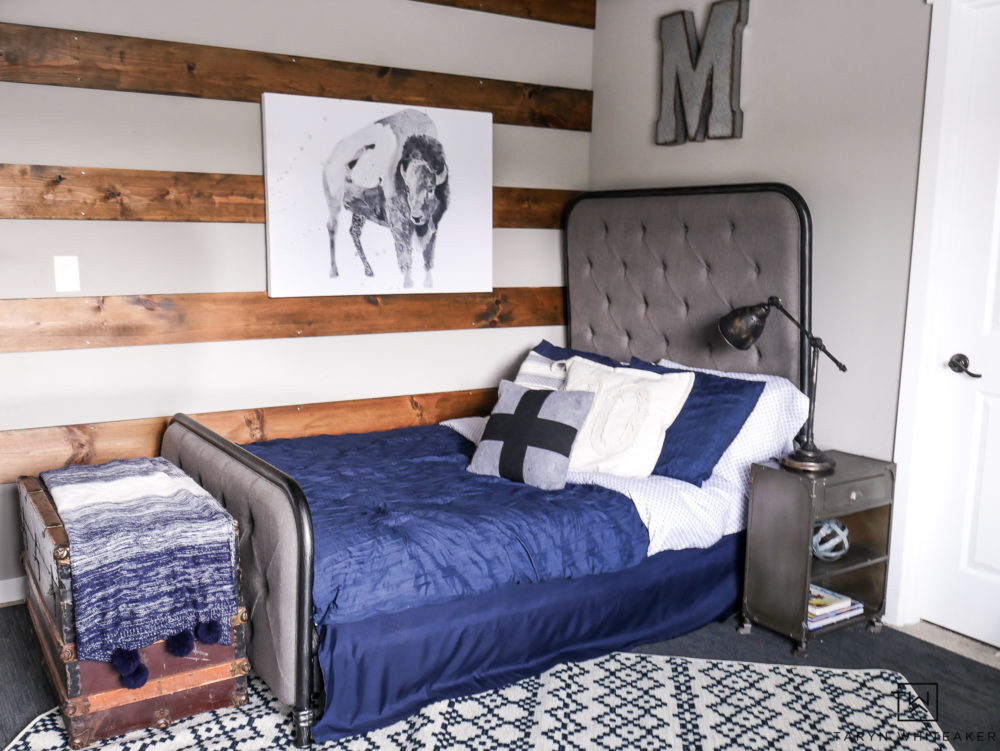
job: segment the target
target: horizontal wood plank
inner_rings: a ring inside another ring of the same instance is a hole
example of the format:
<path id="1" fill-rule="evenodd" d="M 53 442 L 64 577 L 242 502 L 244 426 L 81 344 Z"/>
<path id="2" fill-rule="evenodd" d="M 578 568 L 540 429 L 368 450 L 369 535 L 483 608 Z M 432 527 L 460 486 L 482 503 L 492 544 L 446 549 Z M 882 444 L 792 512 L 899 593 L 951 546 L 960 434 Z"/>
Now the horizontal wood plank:
<path id="1" fill-rule="evenodd" d="M 590 131 L 592 113 L 592 91 L 268 53 L 87 32 L 3 23 L 0 27 L 0 81 L 4 81 L 259 102 L 263 91 L 492 112 L 496 123 Z"/>
<path id="2" fill-rule="evenodd" d="M 263 176 L 258 175 L 222 174 L 16 164 L 0 164 L 0 218 L 27 219 L 68 219 L 91 220 L 241 222 L 263 223 L 265 219 L 265 197 Z"/>
<path id="3" fill-rule="evenodd" d="M 496 402 L 497 389 L 492 388 L 474 390 L 363 399 L 338 402 L 197 414 L 192 416 L 206 426 L 234 442 L 241 444 L 272 439 L 324 434 L 340 434 L 391 429 L 414 425 L 430 424 L 457 417 L 488 414 Z"/>
<path id="4" fill-rule="evenodd" d="M 430 424 L 461 416 L 488 414 L 496 399 L 496 389 L 475 390 L 377 398 L 336 402 L 195 414 L 195 419 L 237 443 L 328 433 L 333 434 L 379 430 L 422 424 Z M 116 459 L 157 455 L 169 417 L 152 418 L 50 427 L 0 431 L 0 483 L 12 483 L 21 475 L 36 475 L 42 471 L 72 464 L 95 464 Z"/>
<path id="5" fill-rule="evenodd" d="M 513 228 L 538 228 L 561 229 L 565 212 L 570 201 L 580 194 L 580 191 L 567 190 L 494 187 L 494 227 Z"/>
<path id="6" fill-rule="evenodd" d="M 494 289 L 491 293 L 418 294 L 402 295 L 270 298 L 262 292 L 48 298 L 0 300 L 0 353 L 197 342 L 462 329 L 491 327 L 564 325 L 566 320 L 564 287 L 514 287 Z"/>
<path id="7" fill-rule="evenodd" d="M 417 0 L 422 2 L 459 8 L 513 16 L 527 19 L 588 28 L 595 28 L 596 12 L 596 0 Z"/>
<path id="8" fill-rule="evenodd" d="M 265 179 L 259 175 L 198 173 L 46 165 L 0 164 L 0 219 L 52 219 L 263 223 L 265 219 Z M 494 226 L 510 228 L 559 228 L 566 205 L 579 191 L 504 187 L 494 187 Z"/>

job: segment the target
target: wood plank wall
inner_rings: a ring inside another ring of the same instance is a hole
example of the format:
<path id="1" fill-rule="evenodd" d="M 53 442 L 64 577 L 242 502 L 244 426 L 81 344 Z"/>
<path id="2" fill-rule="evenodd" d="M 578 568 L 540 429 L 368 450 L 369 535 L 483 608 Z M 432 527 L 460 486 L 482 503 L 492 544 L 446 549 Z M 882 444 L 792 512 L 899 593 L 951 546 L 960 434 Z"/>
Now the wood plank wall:
<path id="1" fill-rule="evenodd" d="M 345 433 L 387 429 L 420 424 L 431 424 L 456 417 L 489 412 L 496 400 L 496 388 L 312 404 L 193 414 L 194 418 L 211 429 L 238 443 L 329 433 Z M 12 482 L 22 475 L 35 475 L 44 470 L 69 464 L 96 464 L 114 459 L 156 455 L 169 417 L 154 417 L 143 419 L 0 431 L 0 482 Z"/>
<path id="2" fill-rule="evenodd" d="M 256 102 L 267 91 L 490 111 L 497 123 L 583 131 L 591 129 L 591 91 L 71 30 L 0 23 L 0 81 Z M 0 353 L 211 341 L 508 326 L 564 325 L 565 303 L 562 287 L 518 287 L 493 290 L 493 294 L 440 294 L 272 299 L 260 292 L 0 300 Z M 264 221 L 264 184 L 261 176 L 4 163 L 0 167 L 0 218 L 107 221 L 210 222 L 260 223 Z M 297 431 L 316 432 L 398 426 L 488 411 L 496 391 L 484 390 L 204 414 L 205 423 L 240 441 L 290 435 Z M 157 416 L 146 419 L 0 432 L 0 483 L 52 466 L 150 454 L 157 446 L 167 418 Z M 559 228 L 564 207 L 576 191 L 497 187 L 494 192 L 494 226 L 506 228 Z M 495 0 L 491 2 L 440 2 L 436 3 L 557 23 L 593 27 L 594 0 Z"/>
<path id="3" fill-rule="evenodd" d="M 587 28 L 595 28 L 596 0 L 563 0 L 551 3 L 540 3 L 535 0 L 418 0 L 423 2 L 520 17 L 535 20 L 572 25 Z"/>
<path id="4" fill-rule="evenodd" d="M 255 102 L 259 102 L 263 91 L 493 112 L 496 123 L 584 130 L 591 129 L 592 92 L 563 88 L 293 56 L 79 31 L 0 23 L 0 80 L 17 82 Z"/>

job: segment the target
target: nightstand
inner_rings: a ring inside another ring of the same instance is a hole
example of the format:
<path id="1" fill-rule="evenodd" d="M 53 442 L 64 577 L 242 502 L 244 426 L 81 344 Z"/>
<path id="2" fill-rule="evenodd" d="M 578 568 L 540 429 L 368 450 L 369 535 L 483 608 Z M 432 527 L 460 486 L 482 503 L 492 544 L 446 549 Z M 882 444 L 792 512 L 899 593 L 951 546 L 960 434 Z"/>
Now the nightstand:
<path id="1" fill-rule="evenodd" d="M 834 472 L 824 476 L 788 471 L 776 463 L 753 464 L 747 530 L 747 546 L 741 631 L 747 633 L 754 622 L 794 639 L 797 653 L 804 656 L 809 639 L 851 623 L 867 619 L 870 630 L 879 631 L 885 604 L 885 589 L 889 552 L 889 537 L 895 475 L 895 463 L 832 450 L 828 454 L 837 462 Z M 808 593 L 811 582 L 864 602 L 864 614 L 810 631 L 807 617 Z M 837 560 L 827 561 L 813 557 L 811 547 L 814 522 L 835 517 L 848 527 L 850 550 Z"/>

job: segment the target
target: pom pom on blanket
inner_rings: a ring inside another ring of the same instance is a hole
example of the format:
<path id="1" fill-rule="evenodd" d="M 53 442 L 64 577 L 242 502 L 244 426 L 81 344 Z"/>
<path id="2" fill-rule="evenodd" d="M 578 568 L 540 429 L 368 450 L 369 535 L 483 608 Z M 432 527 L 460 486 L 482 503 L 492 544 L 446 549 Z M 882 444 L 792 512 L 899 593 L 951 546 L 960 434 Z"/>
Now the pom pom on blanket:
<path id="1" fill-rule="evenodd" d="M 195 634 L 199 642 L 209 645 L 218 643 L 222 635 L 222 626 L 220 622 L 216 620 L 208 620 L 210 621 L 200 622 L 195 626 Z"/>
<path id="2" fill-rule="evenodd" d="M 149 671 L 146 665 L 140 663 L 136 670 L 129 674 L 121 676 L 122 684 L 127 688 L 132 689 L 136 689 L 144 686 L 147 681 L 149 675 Z"/>
<path id="3" fill-rule="evenodd" d="M 185 657 L 191 653 L 194 647 L 194 636 L 189 628 L 183 630 L 169 637 L 165 641 L 165 645 L 168 652 L 177 657 Z"/>
<path id="4" fill-rule="evenodd" d="M 130 649 L 117 648 L 112 653 L 110 662 L 117 672 L 123 676 L 133 673 L 141 664 L 140 657 L 138 650 Z"/>
<path id="5" fill-rule="evenodd" d="M 133 689 L 142 687 L 147 681 L 149 674 L 148 667 L 141 662 L 138 650 L 118 648 L 112 653 L 110 663 L 120 675 L 122 683 L 126 688 Z"/>

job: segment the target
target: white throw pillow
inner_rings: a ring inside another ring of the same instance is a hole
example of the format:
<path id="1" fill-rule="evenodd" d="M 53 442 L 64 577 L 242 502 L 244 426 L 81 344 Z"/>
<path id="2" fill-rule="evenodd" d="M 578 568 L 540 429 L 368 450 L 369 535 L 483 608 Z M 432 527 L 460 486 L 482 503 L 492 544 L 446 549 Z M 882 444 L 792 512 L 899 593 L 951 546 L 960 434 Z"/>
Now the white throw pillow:
<path id="1" fill-rule="evenodd" d="M 690 372 L 659 374 L 625 368 L 612 368 L 575 356 L 567 362 L 566 390 L 594 392 L 594 403 L 575 441 L 570 457 L 569 470 L 573 472 L 600 472 L 629 477 L 648 477 L 654 468 L 661 452 L 665 432 L 678 415 L 693 386 L 694 374 Z"/>

